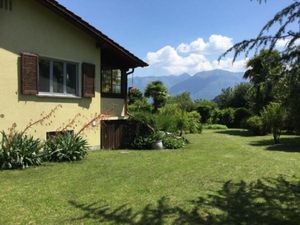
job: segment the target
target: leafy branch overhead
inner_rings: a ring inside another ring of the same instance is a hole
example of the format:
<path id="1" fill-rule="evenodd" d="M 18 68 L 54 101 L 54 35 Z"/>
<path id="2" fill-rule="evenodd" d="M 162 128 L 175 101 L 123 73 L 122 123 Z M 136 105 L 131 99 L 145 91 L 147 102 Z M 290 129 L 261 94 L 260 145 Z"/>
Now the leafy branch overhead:
<path id="1" fill-rule="evenodd" d="M 259 49 L 263 49 L 268 48 L 271 52 L 275 47 L 278 42 L 279 41 L 283 40 L 287 42 L 285 49 L 282 56 L 284 60 L 292 62 L 299 59 L 300 52 L 300 48 L 299 43 L 296 42 L 300 40 L 300 2 L 297 0 L 280 11 L 268 22 L 264 26 L 256 38 L 245 40 L 236 44 L 220 56 L 219 60 L 224 57 L 230 53 L 233 53 L 233 61 L 235 61 L 240 54 L 244 53 L 247 57 L 251 51 L 255 51 L 256 54 Z M 279 27 L 274 33 L 270 34 L 270 30 L 278 25 Z M 258 0 L 261 4 L 262 0 Z M 294 26 L 297 27 L 299 28 L 294 28 Z"/>

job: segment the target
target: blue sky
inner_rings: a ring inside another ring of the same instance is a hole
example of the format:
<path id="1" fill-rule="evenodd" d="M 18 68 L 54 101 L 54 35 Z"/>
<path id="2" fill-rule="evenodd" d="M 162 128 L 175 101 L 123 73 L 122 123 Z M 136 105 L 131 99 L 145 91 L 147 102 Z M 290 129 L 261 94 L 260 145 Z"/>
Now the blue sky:
<path id="1" fill-rule="evenodd" d="M 229 57 L 224 59 L 220 64 L 215 61 L 223 51 L 234 43 L 257 35 L 261 28 L 273 15 L 293 0 L 271 0 L 259 5 L 256 1 L 244 0 L 99 0 L 59 0 L 59 2 L 77 14 L 117 42 L 142 59 L 150 63 L 150 67 L 146 69 L 140 69 L 135 72 L 135 75 L 162 75 L 171 74 L 178 75 L 186 72 L 191 74 L 205 70 L 216 69 L 216 68 L 242 72 L 245 61 L 242 57 L 236 64 L 232 65 Z"/>

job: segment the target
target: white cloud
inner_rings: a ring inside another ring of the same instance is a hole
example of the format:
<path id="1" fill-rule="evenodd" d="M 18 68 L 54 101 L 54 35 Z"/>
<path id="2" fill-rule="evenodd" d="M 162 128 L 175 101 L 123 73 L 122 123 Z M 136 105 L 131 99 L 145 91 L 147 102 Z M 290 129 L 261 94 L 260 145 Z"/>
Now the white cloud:
<path id="1" fill-rule="evenodd" d="M 176 47 L 169 46 L 169 45 L 162 48 L 155 52 L 149 52 L 147 55 L 147 61 L 153 69 L 157 68 L 171 74 L 178 75 L 184 73 L 194 74 L 198 72 L 216 69 L 223 69 L 231 71 L 245 71 L 245 66 L 246 60 L 240 60 L 232 64 L 232 58 L 226 58 L 221 60 L 220 62 L 216 60 L 218 56 L 232 46 L 233 42 L 231 38 L 225 36 L 219 35 L 211 35 L 206 43 L 203 38 L 199 38 L 194 41 L 190 43 L 182 43 Z"/>
<path id="2" fill-rule="evenodd" d="M 285 39 L 281 39 L 276 42 L 276 48 L 281 49 L 286 48 L 284 47 L 288 47 L 287 46 L 291 40 L 291 38 L 287 38 Z M 296 40 L 294 44 L 296 45 L 300 45 L 300 40 L 298 40 L 300 39 Z"/>

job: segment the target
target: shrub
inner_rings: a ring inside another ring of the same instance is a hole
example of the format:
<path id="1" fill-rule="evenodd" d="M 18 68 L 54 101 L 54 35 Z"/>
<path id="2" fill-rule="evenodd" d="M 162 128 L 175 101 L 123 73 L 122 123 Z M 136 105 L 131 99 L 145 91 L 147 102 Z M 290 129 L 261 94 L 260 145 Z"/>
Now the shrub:
<path id="1" fill-rule="evenodd" d="M 229 128 L 225 125 L 219 124 L 205 124 L 204 126 L 203 124 L 203 129 L 227 129 Z"/>
<path id="2" fill-rule="evenodd" d="M 234 127 L 239 128 L 245 128 L 245 124 L 248 118 L 251 117 L 251 113 L 248 109 L 244 108 L 239 108 L 235 110 L 234 115 Z"/>
<path id="3" fill-rule="evenodd" d="M 196 100 L 195 103 L 196 107 L 195 107 L 197 111 L 201 116 L 201 123 L 208 123 L 210 120 L 213 114 L 213 112 L 217 107 L 216 103 L 215 103 L 211 101 L 205 100 L 199 99 L 201 100 Z"/>
<path id="4" fill-rule="evenodd" d="M 14 132 L 9 134 L 9 135 L 4 132 L 1 132 L 0 149 L 0 169 L 22 169 L 26 168 L 30 166 L 39 166 L 42 162 L 42 158 L 40 150 L 41 150 L 41 144 L 39 139 L 35 139 L 31 136 L 28 136 L 18 132 Z"/>
<path id="5" fill-rule="evenodd" d="M 200 123 L 201 119 L 201 118 L 200 114 L 196 111 L 192 111 L 192 112 L 187 113 L 188 119 L 188 129 L 190 133 L 202 133 L 202 124 Z"/>
<path id="6" fill-rule="evenodd" d="M 142 136 L 136 137 L 133 142 L 131 147 L 134 149 L 144 150 L 148 149 L 152 149 L 152 145 L 156 140 L 156 135 L 152 134 L 153 135 Z"/>
<path id="7" fill-rule="evenodd" d="M 226 127 L 231 127 L 233 125 L 234 121 L 234 109 L 230 108 L 225 108 L 227 109 L 216 109 L 213 111 L 212 118 L 212 123 L 217 124 L 222 124 L 228 126 Z"/>
<path id="8" fill-rule="evenodd" d="M 72 133 L 68 132 L 61 135 L 59 135 L 50 138 L 46 141 L 44 149 L 45 153 L 45 159 L 49 161 L 59 162 L 68 161 L 73 161 L 82 160 L 85 156 L 87 153 L 88 148 L 87 141 L 80 136 L 77 136 Z"/>
<path id="9" fill-rule="evenodd" d="M 167 149 L 178 149 L 184 147 L 187 142 L 183 137 L 179 137 L 171 135 L 166 135 L 162 140 L 164 148 Z"/>
<path id="10" fill-rule="evenodd" d="M 232 108 L 225 108 L 227 109 L 218 110 L 217 114 L 218 120 L 216 122 L 227 126 L 228 127 L 232 127 L 234 122 L 234 116 L 235 110 Z"/>
<path id="11" fill-rule="evenodd" d="M 285 112 L 281 105 L 277 103 L 272 102 L 264 108 L 261 113 L 261 117 L 264 124 L 268 129 L 272 131 L 273 136 L 275 144 L 278 144 L 280 140 L 281 130 L 283 126 L 284 116 L 285 118 Z"/>
<path id="12" fill-rule="evenodd" d="M 247 121 L 247 128 L 255 135 L 266 135 L 267 133 L 267 128 L 264 123 L 261 117 L 259 116 L 251 116 Z"/>
<path id="13" fill-rule="evenodd" d="M 164 148 L 167 149 L 176 149 L 184 147 L 184 145 L 188 143 L 188 141 L 184 138 L 176 135 L 160 132 L 158 133 L 157 133 L 145 136 L 142 136 L 135 138 L 131 147 L 134 149 L 145 150 L 152 149 L 152 146 L 154 142 L 158 140 L 162 140 Z"/>

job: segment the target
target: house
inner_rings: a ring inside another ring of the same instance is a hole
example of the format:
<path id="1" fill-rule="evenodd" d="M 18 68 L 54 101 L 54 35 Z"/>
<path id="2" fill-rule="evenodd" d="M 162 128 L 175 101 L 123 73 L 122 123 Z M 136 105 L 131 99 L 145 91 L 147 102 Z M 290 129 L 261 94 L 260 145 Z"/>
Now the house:
<path id="1" fill-rule="evenodd" d="M 17 126 L 17 130 L 21 130 L 33 121 L 50 112 L 59 105 L 60 109 L 56 110 L 51 121 L 36 125 L 27 132 L 37 138 L 46 139 L 47 135 L 55 133 L 59 128 L 63 127 L 78 116 L 78 125 L 74 132 L 85 122 L 100 112 L 106 115 L 105 120 L 105 126 L 99 126 L 94 123 L 84 132 L 90 146 L 96 148 L 118 148 L 122 143 L 122 125 L 126 119 L 127 76 L 137 67 L 145 67 L 147 64 L 76 15 L 54 0 L 0 0 L 0 130 L 7 130 L 14 122 Z"/>

